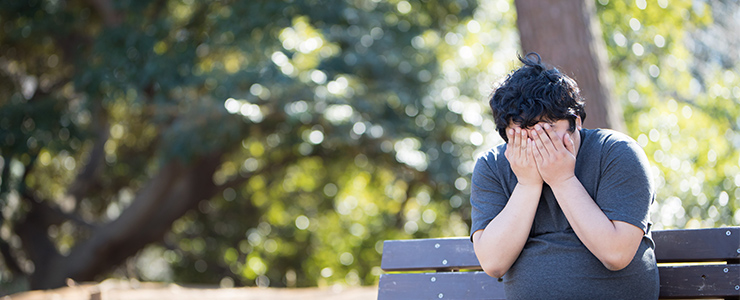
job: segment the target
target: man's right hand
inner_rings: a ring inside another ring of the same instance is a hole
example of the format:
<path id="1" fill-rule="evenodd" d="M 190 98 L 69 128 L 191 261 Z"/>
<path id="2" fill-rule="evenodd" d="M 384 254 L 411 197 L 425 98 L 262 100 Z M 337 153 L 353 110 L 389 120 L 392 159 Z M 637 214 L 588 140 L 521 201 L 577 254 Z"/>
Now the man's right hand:
<path id="1" fill-rule="evenodd" d="M 518 184 L 512 191 L 503 209 L 488 224 L 485 229 L 476 231 L 473 235 L 474 250 L 483 270 L 492 277 L 500 278 L 509 270 L 522 252 L 528 239 L 537 210 L 543 187 L 543 180 L 536 165 L 534 158 L 534 142 L 530 140 L 528 131 L 512 125 L 506 131 L 508 143 L 504 154 L 518 180 Z"/>
<path id="2" fill-rule="evenodd" d="M 527 130 L 523 130 L 517 126 L 512 126 L 506 130 L 508 141 L 507 148 L 505 152 L 505 156 L 518 180 L 519 184 L 530 186 L 543 185 L 543 180 L 537 168 L 534 157 L 535 145 L 528 135 Z"/>

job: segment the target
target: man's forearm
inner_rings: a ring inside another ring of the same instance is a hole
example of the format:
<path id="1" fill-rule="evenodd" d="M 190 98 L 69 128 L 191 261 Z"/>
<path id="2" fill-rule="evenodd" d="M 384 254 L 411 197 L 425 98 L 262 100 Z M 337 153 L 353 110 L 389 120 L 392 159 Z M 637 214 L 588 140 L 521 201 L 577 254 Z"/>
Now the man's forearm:
<path id="1" fill-rule="evenodd" d="M 516 260 L 521 252 L 528 238 L 537 208 L 543 185 L 527 186 L 518 184 L 513 191 L 511 196 L 503 210 L 490 222 L 484 230 L 475 232 L 473 238 L 475 253 L 485 272 L 492 277 L 502 277 Z"/>
<path id="2" fill-rule="evenodd" d="M 610 270 L 618 270 L 624 268 L 632 259 L 636 252 L 643 234 L 642 229 L 638 228 L 633 225 L 623 222 L 610 220 L 604 213 L 587 192 L 581 183 L 576 177 L 572 178 L 556 186 L 551 187 L 556 198 L 563 212 L 577 236 L 592 253 Z"/>

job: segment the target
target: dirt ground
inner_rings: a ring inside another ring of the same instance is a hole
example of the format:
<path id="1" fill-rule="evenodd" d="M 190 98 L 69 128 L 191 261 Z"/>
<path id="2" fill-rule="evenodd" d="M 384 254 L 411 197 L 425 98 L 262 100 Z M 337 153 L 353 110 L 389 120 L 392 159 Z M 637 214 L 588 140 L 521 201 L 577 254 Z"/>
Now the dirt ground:
<path id="1" fill-rule="evenodd" d="M 318 288 L 259 288 L 255 287 L 243 288 L 227 288 L 184 286 L 173 284 L 129 282 L 125 281 L 106 281 L 96 284 L 83 284 L 51 290 L 41 291 L 31 291 L 14 294 L 0 298 L 0 300 L 112 300 L 136 299 L 143 300 L 181 299 L 186 300 L 204 299 L 225 300 L 229 299 L 250 300 L 264 299 L 277 300 L 299 299 L 304 300 L 372 300 L 377 299 L 377 287 L 340 287 Z"/>

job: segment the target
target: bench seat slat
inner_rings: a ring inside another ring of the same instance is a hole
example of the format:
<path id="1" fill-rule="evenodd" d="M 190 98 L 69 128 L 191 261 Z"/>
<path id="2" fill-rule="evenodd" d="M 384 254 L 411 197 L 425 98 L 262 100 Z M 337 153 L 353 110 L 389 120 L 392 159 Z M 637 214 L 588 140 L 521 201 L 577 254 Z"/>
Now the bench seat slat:
<path id="1" fill-rule="evenodd" d="M 384 242 L 383 253 L 381 263 L 381 268 L 386 271 L 437 270 L 480 269 L 480 264 L 473 250 L 472 244 L 469 239 L 463 238 L 418 239 L 408 240 L 389 240 Z"/>
<path id="2" fill-rule="evenodd" d="M 380 277 L 378 300 L 398 299 L 505 299 L 503 283 L 489 276 L 482 271 L 474 272 L 407 273 L 384 274 Z M 659 266 L 660 278 L 660 298 L 665 299 L 688 298 L 728 298 L 740 296 L 740 291 L 736 290 L 736 286 L 740 286 L 740 265 L 734 265 L 669 266 Z"/>
<path id="3" fill-rule="evenodd" d="M 729 264 L 727 265 L 703 265 L 681 266 L 660 266 L 659 269 L 661 286 L 660 289 L 660 297 L 665 299 L 680 298 L 707 298 L 740 297 L 740 264 Z"/>
<path id="4" fill-rule="evenodd" d="M 390 240 L 384 242 L 381 268 L 386 271 L 441 270 L 480 269 L 480 265 L 475 255 L 472 244 L 467 237 L 452 238 L 400 240 Z M 656 244 L 656 257 L 659 262 L 693 262 L 724 261 L 735 262 L 740 259 L 740 227 L 681 230 L 662 230 L 653 232 L 653 238 Z"/>
<path id="5" fill-rule="evenodd" d="M 503 283 L 482 272 L 471 243 L 468 237 L 402 240 L 385 241 L 383 251 L 381 267 L 386 272 L 425 271 L 429 273 L 389 273 L 380 276 L 378 299 L 441 299 L 460 299 L 504 299 Z M 687 299 L 710 298 L 740 299 L 740 227 L 726 227 L 722 228 L 679 230 L 662 230 L 653 232 L 653 237 L 656 244 L 656 258 L 659 263 L 669 263 L 659 265 L 661 290 L 660 294 L 663 299 Z M 448 272 L 461 269 L 472 270 L 472 272 Z M 671 263 L 688 263 L 692 264 L 676 265 Z"/>
<path id="6" fill-rule="evenodd" d="M 731 261 L 740 259 L 740 227 L 727 227 L 723 228 L 698 229 L 676 230 L 670 230 L 654 231 L 653 238 L 656 244 L 656 257 L 659 262 L 693 262 L 716 261 Z"/>
<path id="7" fill-rule="evenodd" d="M 378 300 L 387 300 L 400 299 L 404 300 L 415 299 L 505 299 L 504 285 L 495 278 L 491 277 L 481 271 L 476 272 L 450 272 L 426 273 L 382 274 L 380 278 Z"/>

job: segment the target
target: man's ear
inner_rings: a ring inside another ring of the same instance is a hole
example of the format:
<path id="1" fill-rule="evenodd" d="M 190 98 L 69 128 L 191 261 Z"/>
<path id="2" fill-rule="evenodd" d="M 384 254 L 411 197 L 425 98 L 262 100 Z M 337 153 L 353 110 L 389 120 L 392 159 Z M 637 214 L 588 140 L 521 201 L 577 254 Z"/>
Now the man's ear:
<path id="1" fill-rule="evenodd" d="M 577 116 L 575 122 L 575 126 L 577 131 L 580 131 L 582 128 L 582 120 L 580 116 Z"/>

